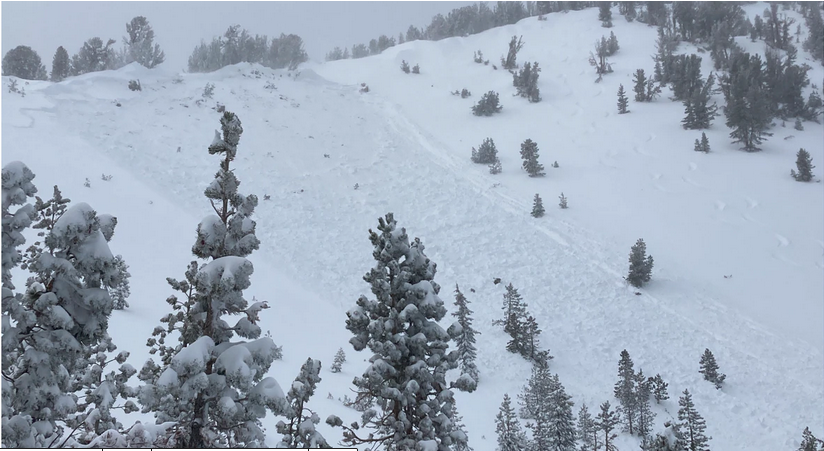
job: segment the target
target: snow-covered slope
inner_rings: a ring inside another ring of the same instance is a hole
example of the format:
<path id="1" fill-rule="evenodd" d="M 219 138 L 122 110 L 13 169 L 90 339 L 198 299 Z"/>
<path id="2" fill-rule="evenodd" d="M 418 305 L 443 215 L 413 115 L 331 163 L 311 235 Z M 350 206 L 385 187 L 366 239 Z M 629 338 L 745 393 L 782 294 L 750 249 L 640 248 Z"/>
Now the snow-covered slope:
<path id="1" fill-rule="evenodd" d="M 332 413 L 351 421 L 359 416 L 331 398 L 343 398 L 368 356 L 350 349 L 343 314 L 368 287 L 361 277 L 373 265 L 367 232 L 385 212 L 393 211 L 401 226 L 425 242 L 427 255 L 437 263 L 442 298 L 451 305 L 454 285 L 459 283 L 475 311 L 482 382 L 476 393 L 457 395 L 473 448 L 479 451 L 495 449 L 494 417 L 504 393 L 517 394 L 528 377 L 530 364 L 504 350 L 505 334 L 490 323 L 499 317 L 503 286 L 491 283 L 496 276 L 517 286 L 543 330 L 542 343 L 555 357 L 551 364 L 578 407 L 611 400 L 620 350 L 626 349 L 646 374 L 660 373 L 670 385 L 671 399 L 656 408 L 656 429 L 677 414 L 677 394 L 688 388 L 707 423 L 713 449 L 779 450 L 795 448 L 805 425 L 823 435 L 824 299 L 824 192 L 820 183 L 800 184 L 788 177 L 800 146 L 810 151 L 815 164 L 824 160 L 823 126 L 806 122 L 804 132 L 777 124 L 761 153 L 747 154 L 730 145 L 721 116 L 708 132 L 713 151 L 706 155 L 691 151 L 696 132 L 680 129 L 683 107 L 664 98 L 650 104 L 630 103 L 630 115 L 616 115 L 616 91 L 620 82 L 629 91 L 635 68 L 652 69 L 655 29 L 617 17 L 613 28 L 622 49 L 611 59 L 615 71 L 598 84 L 587 59 L 594 41 L 610 31 L 600 27 L 595 9 L 523 20 L 473 37 L 403 44 L 375 57 L 306 66 L 298 76 L 249 65 L 230 66 L 214 73 L 177 75 L 131 65 L 119 71 L 89 74 L 60 83 L 30 82 L 23 97 L 3 92 L 2 125 L 3 163 L 23 159 L 36 174 L 41 195 L 58 183 L 65 196 L 119 217 L 112 249 L 126 258 L 132 274 L 131 308 L 112 317 L 112 334 L 137 367 L 147 357 L 145 340 L 166 310 L 167 277 L 180 277 L 188 262 L 197 222 L 211 210 L 202 193 L 218 166 L 205 150 L 219 125 L 215 102 L 238 114 L 244 129 L 235 166 L 242 192 L 269 196 L 256 210 L 261 249 L 251 256 L 256 268 L 248 294 L 273 304 L 262 320 L 286 356 L 271 370 L 283 386 L 291 381 L 307 356 L 323 360 L 325 366 L 313 406 L 323 417 Z M 512 35 L 523 35 L 526 43 L 517 60 L 540 62 L 542 102 L 534 105 L 514 96 L 509 73 L 471 62 L 473 51 L 480 49 L 494 64 Z M 623 281 L 629 247 L 642 236 L 656 262 L 652 282 L 637 295 Z M 496 176 L 469 161 L 470 149 L 488 136 L 496 140 L 504 171 Z M 520 167 L 519 146 L 526 137 L 537 141 L 547 177 L 531 180 Z M 728 379 L 721 391 L 701 379 L 697 363 L 705 347 L 712 350 Z M 500 92 L 504 112 L 491 118 L 472 117 L 469 107 L 488 89 Z M 538 220 L 528 215 L 535 192 L 542 195 L 549 214 Z M 349 356 L 341 374 L 329 373 L 333 354 L 342 345 Z M 421 76 L 401 73 L 400 60 L 421 64 Z M 207 81 L 216 85 L 214 99 L 197 103 Z M 637 439 L 622 434 L 618 449 L 637 447 Z M 561 190 L 570 199 L 568 211 L 554 207 Z M 128 91 L 127 80 L 140 78 L 143 92 Z M 467 100 L 449 94 L 465 86 L 474 94 Z M 811 80 L 822 80 L 821 64 L 812 63 Z M 321 427 L 332 443 L 339 432 Z M 369 84 L 370 93 L 357 92 L 361 82 Z M 704 53 L 704 76 L 712 67 Z M 273 434 L 275 418 L 265 422 Z"/>

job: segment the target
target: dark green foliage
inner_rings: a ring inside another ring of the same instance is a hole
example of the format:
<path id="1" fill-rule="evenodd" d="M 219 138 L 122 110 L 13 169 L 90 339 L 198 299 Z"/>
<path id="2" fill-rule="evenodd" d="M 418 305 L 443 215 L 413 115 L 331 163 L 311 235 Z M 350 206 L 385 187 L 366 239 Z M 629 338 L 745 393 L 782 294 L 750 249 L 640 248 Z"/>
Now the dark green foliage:
<path id="1" fill-rule="evenodd" d="M 636 2 L 632 1 L 621 1 L 617 2 L 619 7 L 619 12 L 624 15 L 627 22 L 632 22 L 637 17 L 637 13 L 635 5 Z"/>
<path id="2" fill-rule="evenodd" d="M 80 50 L 72 57 L 71 70 L 71 75 L 79 75 L 87 73 L 106 70 L 114 67 L 117 59 L 115 51 L 112 47 L 116 41 L 109 39 L 105 45 L 99 37 L 93 37 L 84 43 Z"/>
<path id="3" fill-rule="evenodd" d="M 498 451 L 523 451 L 527 449 L 527 439 L 525 433 L 521 430 L 520 423 L 511 404 L 511 398 L 505 393 L 499 412 L 496 417 L 496 429 L 497 435 Z"/>
<path id="4" fill-rule="evenodd" d="M 486 138 L 477 150 L 473 147 L 472 152 L 471 161 L 478 164 L 494 164 L 498 159 L 496 146 L 492 138 Z"/>
<path id="5" fill-rule="evenodd" d="M 545 212 L 544 208 L 542 204 L 542 200 L 537 193 L 534 198 L 534 201 L 532 210 L 531 215 L 536 218 L 544 217 Z"/>
<path id="6" fill-rule="evenodd" d="M 698 413 L 692 400 L 692 396 L 686 388 L 679 400 L 679 405 L 678 418 L 680 422 L 677 429 L 677 437 L 685 446 L 689 451 L 710 451 L 707 444 L 710 438 L 705 435 L 706 423 L 702 416 Z"/>
<path id="7" fill-rule="evenodd" d="M 613 432 L 620 419 L 619 414 L 613 410 L 610 409 L 610 405 L 608 401 L 605 401 L 601 406 L 601 412 L 596 416 L 595 425 L 599 432 L 603 434 L 602 436 L 604 440 L 602 444 L 604 451 L 618 451 L 613 442 L 617 435 L 617 434 Z"/>
<path id="8" fill-rule="evenodd" d="M 694 54 L 690 55 L 679 55 L 672 60 L 672 72 L 670 75 L 670 81 L 672 84 L 674 99 L 681 101 L 693 97 L 697 91 L 701 90 L 704 85 L 701 75 L 701 58 Z"/>
<path id="9" fill-rule="evenodd" d="M 803 48 L 809 52 L 814 59 L 818 60 L 824 64 L 824 20 L 822 20 L 821 12 L 819 8 L 810 8 L 806 16 L 806 23 L 809 30 L 807 38 L 803 44 Z"/>
<path id="10" fill-rule="evenodd" d="M 614 33 L 615 32 L 610 31 L 610 36 L 607 41 L 607 56 L 611 56 L 615 54 L 620 49 L 617 38 Z"/>
<path id="11" fill-rule="evenodd" d="M 686 129 L 704 129 L 709 128 L 713 120 L 718 115 L 715 103 L 711 105 L 709 103 L 714 81 L 714 77 L 711 73 L 707 80 L 700 89 L 696 89 L 691 96 L 684 101 L 685 109 L 685 117 L 682 121 L 682 126 Z"/>
<path id="12" fill-rule="evenodd" d="M 222 37 L 214 37 L 210 43 L 203 41 L 194 49 L 188 61 L 189 72 L 211 72 L 226 66 L 243 62 L 256 63 L 275 69 L 287 68 L 292 71 L 308 59 L 300 36 L 293 34 L 286 35 L 282 33 L 279 37 L 270 39 L 266 36 L 256 35 L 252 36 L 247 30 L 241 29 L 239 25 L 234 25 L 229 27 Z M 356 55 L 356 48 L 353 47 L 352 53 L 353 59 L 367 55 Z"/>
<path id="13" fill-rule="evenodd" d="M 612 21 L 611 2 L 599 2 L 599 13 L 598 20 L 602 21 L 602 26 L 608 28 L 613 26 Z"/>
<path id="14" fill-rule="evenodd" d="M 484 94 L 477 104 L 472 107 L 473 114 L 477 116 L 490 116 L 495 113 L 499 113 L 503 107 L 499 103 L 499 98 L 497 93 L 493 91 L 490 91 Z"/>
<path id="15" fill-rule="evenodd" d="M 457 318 L 456 324 L 460 325 L 460 332 L 454 333 L 456 345 L 459 355 L 459 367 L 462 375 L 468 375 L 474 382 L 474 386 L 467 389 L 466 391 L 474 391 L 474 387 L 479 381 L 479 373 L 475 362 L 477 355 L 477 351 L 475 347 L 475 335 L 479 333 L 472 326 L 472 319 L 470 315 L 473 313 L 468 306 L 469 302 L 460 291 L 456 283 L 455 298 L 455 305 L 457 309 L 452 315 Z"/>
<path id="16" fill-rule="evenodd" d="M 652 1 L 645 2 L 647 11 L 638 17 L 639 22 L 646 23 L 651 26 L 659 26 L 666 25 L 669 15 L 668 9 L 664 3 Z"/>
<path id="17" fill-rule="evenodd" d="M 592 417 L 588 410 L 586 404 L 582 404 L 578 414 L 577 435 L 581 445 L 578 451 L 595 451 L 599 448 L 598 441 L 598 430 Z"/>
<path id="18" fill-rule="evenodd" d="M 402 60 L 401 69 L 403 72 L 409 74 L 410 72 L 410 67 L 408 63 L 404 60 Z"/>
<path id="19" fill-rule="evenodd" d="M 513 74 L 513 86 L 515 86 L 517 91 L 517 95 L 527 98 L 531 103 L 535 103 L 541 101 L 540 91 L 537 85 L 540 69 L 537 62 L 532 63 L 526 62 L 523 68 L 518 72 Z"/>
<path id="20" fill-rule="evenodd" d="M 642 370 L 641 369 L 634 375 L 636 411 L 636 431 L 639 436 L 647 438 L 651 435 L 653 423 L 656 415 L 652 410 L 650 404 L 650 399 L 652 387 L 644 375 Z"/>
<path id="21" fill-rule="evenodd" d="M 655 63 L 654 77 L 655 81 L 661 84 L 667 84 L 671 82 L 675 59 L 674 52 L 676 50 L 678 43 L 677 37 L 670 31 L 662 27 L 658 27 L 658 37 L 656 41 L 657 48 L 657 52 L 653 59 Z"/>
<path id="22" fill-rule="evenodd" d="M 797 159 L 796 164 L 798 172 L 791 170 L 791 174 L 794 179 L 798 181 L 807 182 L 811 181 L 813 177 L 812 169 L 816 167 L 812 165 L 812 159 L 808 151 L 802 148 L 797 153 Z"/>
<path id="23" fill-rule="evenodd" d="M 570 401 L 571 397 L 567 395 L 557 375 L 552 375 L 545 366 L 534 365 L 532 375 L 523 393 L 524 409 L 532 421 L 528 426 L 533 432 L 532 449 L 543 450 L 573 451 L 575 446 L 576 434 L 572 410 L 574 403 Z"/>
<path id="24" fill-rule="evenodd" d="M 625 430 L 632 434 L 634 433 L 638 408 L 638 400 L 636 392 L 636 375 L 633 369 L 633 362 L 625 348 L 621 353 L 621 357 L 619 361 L 618 370 L 619 379 L 614 386 L 614 395 L 619 401 L 620 405 L 619 410 L 624 421 L 625 425 Z"/>
<path id="25" fill-rule="evenodd" d="M 824 103 L 821 98 L 818 92 L 818 88 L 813 84 L 813 89 L 808 98 L 808 99 L 803 116 L 805 119 L 813 121 L 819 124 L 819 116 L 822 111 L 822 107 L 824 107 Z"/>
<path id="26" fill-rule="evenodd" d="M 503 68 L 507 70 L 515 70 L 517 67 L 517 53 L 520 51 L 524 44 L 521 37 L 513 36 L 509 44 L 509 49 L 506 58 L 501 57 L 501 63 Z"/>
<path id="27" fill-rule="evenodd" d="M 720 389 L 727 375 L 718 372 L 719 367 L 712 353 L 709 349 L 706 348 L 700 360 L 700 368 L 699 372 L 704 375 L 704 379 L 713 383 L 717 389 Z"/>
<path id="28" fill-rule="evenodd" d="M 7 52 L 2 61 L 2 76 L 13 76 L 29 80 L 46 80 L 47 76 L 46 69 L 37 53 L 28 46 L 19 46 Z"/>
<path id="29" fill-rule="evenodd" d="M 652 392 L 657 404 L 661 401 L 669 399 L 667 389 L 668 385 L 663 379 L 660 374 L 656 374 L 656 376 L 648 378 L 648 383 L 650 384 Z"/>
<path id="30" fill-rule="evenodd" d="M 660 86 L 656 84 L 654 80 L 646 77 L 643 69 L 637 69 L 633 77 L 634 85 L 633 90 L 635 93 L 635 100 L 639 102 L 650 102 L 653 100 L 660 94 L 661 90 Z"/>
<path id="31" fill-rule="evenodd" d="M 741 143 L 748 152 L 759 150 L 758 145 L 762 143 L 766 136 L 772 136 L 766 130 L 769 125 L 771 118 L 768 94 L 765 90 L 763 67 L 763 63 L 759 55 L 751 55 L 747 53 L 739 53 L 731 60 L 729 75 L 725 76 L 721 86 L 726 100 L 726 106 L 724 110 L 726 117 L 726 125 L 733 130 L 730 135 L 734 143 Z"/>
<path id="32" fill-rule="evenodd" d="M 804 116 L 806 107 L 802 89 L 809 85 L 807 74 L 809 66 L 802 67 L 795 64 L 797 56 L 797 51 L 795 47 L 790 45 L 783 60 L 776 51 L 768 50 L 765 54 L 764 81 L 765 93 L 768 97 L 769 109 L 772 116 L 776 116 L 786 119 L 790 117 Z"/>
<path id="33" fill-rule="evenodd" d="M 61 46 L 56 50 L 53 61 L 51 76 L 51 81 L 58 82 L 63 80 L 69 76 L 71 67 L 68 52 Z"/>
<path id="34" fill-rule="evenodd" d="M 363 58 L 364 57 L 369 56 L 369 51 L 367 47 L 363 44 L 356 44 L 353 45 L 351 54 L 353 59 Z"/>
<path id="35" fill-rule="evenodd" d="M 710 150 L 710 146 L 706 134 L 702 132 L 702 136 L 700 140 L 696 139 L 695 142 L 694 151 L 696 151 L 708 153 Z"/>
<path id="36" fill-rule="evenodd" d="M 769 8 L 764 11 L 764 20 L 763 33 L 765 42 L 770 46 L 777 49 L 786 50 L 791 43 L 791 36 L 789 31 L 791 26 L 795 21 L 785 15 L 778 12 L 778 3 L 772 3 Z"/>
<path id="37" fill-rule="evenodd" d="M 637 288 L 642 287 L 644 283 L 648 282 L 651 277 L 651 271 L 653 267 L 653 259 L 651 255 L 646 256 L 646 246 L 643 239 L 638 239 L 635 245 L 632 246 L 629 261 L 630 265 L 628 275 L 625 279 L 633 286 Z"/>
<path id="38" fill-rule="evenodd" d="M 800 118 L 797 117 L 794 123 L 794 129 L 798 131 L 803 131 L 804 129 L 803 124 Z"/>
<path id="39" fill-rule="evenodd" d="M 545 175 L 543 165 L 538 162 L 539 150 L 536 143 L 530 139 L 526 139 L 521 145 L 521 149 L 520 154 L 523 161 L 522 165 L 523 169 L 527 171 L 530 177 L 541 177 Z"/>
<path id="40" fill-rule="evenodd" d="M 344 352 L 341 347 L 337 352 L 334 357 L 333 363 L 330 369 L 332 373 L 337 373 L 341 371 L 342 367 L 342 364 L 346 362 L 346 357 Z"/>
<path id="41" fill-rule="evenodd" d="M 617 93 L 618 97 L 618 101 L 617 105 L 619 114 L 625 114 L 629 112 L 627 108 L 628 104 L 628 98 L 626 97 L 623 85 L 621 84 Z"/>

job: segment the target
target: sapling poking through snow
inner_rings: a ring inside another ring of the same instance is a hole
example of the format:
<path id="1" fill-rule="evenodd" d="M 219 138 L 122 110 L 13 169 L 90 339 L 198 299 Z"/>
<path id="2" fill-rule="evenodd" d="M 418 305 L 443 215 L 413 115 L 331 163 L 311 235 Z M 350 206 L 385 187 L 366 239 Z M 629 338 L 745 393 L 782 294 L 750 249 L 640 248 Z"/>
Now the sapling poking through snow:
<path id="1" fill-rule="evenodd" d="M 536 218 L 539 218 L 543 216 L 545 212 L 544 208 L 542 204 L 542 200 L 539 195 L 540 194 L 535 194 L 532 212 L 531 211 L 531 215 Z"/>
<path id="2" fill-rule="evenodd" d="M 559 207 L 562 209 L 567 209 L 568 207 L 567 203 L 567 199 L 562 192 L 560 196 L 559 197 Z"/>
<path id="3" fill-rule="evenodd" d="M 791 175 L 796 181 L 808 182 L 812 180 L 812 174 L 811 170 L 816 167 L 812 165 L 812 159 L 810 155 L 806 150 L 802 148 L 797 153 L 797 159 L 796 164 L 798 172 L 791 170 Z"/>

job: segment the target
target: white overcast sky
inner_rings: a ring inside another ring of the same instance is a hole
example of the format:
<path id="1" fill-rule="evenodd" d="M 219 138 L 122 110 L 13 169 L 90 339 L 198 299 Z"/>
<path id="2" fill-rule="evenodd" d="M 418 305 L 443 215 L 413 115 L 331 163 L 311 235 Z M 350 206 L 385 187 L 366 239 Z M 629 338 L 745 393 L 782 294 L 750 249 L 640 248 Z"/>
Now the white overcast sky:
<path id="1" fill-rule="evenodd" d="M 166 53 L 165 69 L 181 70 L 186 67 L 188 57 L 199 42 L 221 34 L 232 24 L 238 24 L 255 34 L 264 34 L 270 37 L 293 33 L 302 36 L 309 58 L 322 61 L 325 54 L 335 46 L 351 46 L 356 43 L 364 43 L 383 34 L 397 37 L 399 32 L 405 32 L 409 25 L 427 26 L 434 15 L 474 3 L 457 1 L 409 2 L 402 1 L 366 2 L 312 2 L 308 1 L 274 2 L 124 2 L 118 1 L 64 2 L 2 1 L 2 54 L 19 45 L 27 45 L 36 51 L 50 72 L 54 51 L 61 45 L 73 56 L 88 38 L 116 39 L 118 50 L 126 33 L 125 24 L 138 15 L 146 16 L 155 31 L 155 40 Z"/>

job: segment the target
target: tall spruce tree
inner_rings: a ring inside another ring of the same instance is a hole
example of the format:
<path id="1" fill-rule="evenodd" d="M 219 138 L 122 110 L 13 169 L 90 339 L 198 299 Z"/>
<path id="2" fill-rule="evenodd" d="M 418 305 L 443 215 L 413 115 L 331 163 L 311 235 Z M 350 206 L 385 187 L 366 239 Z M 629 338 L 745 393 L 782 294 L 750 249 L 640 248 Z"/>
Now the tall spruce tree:
<path id="1" fill-rule="evenodd" d="M 522 165 L 523 169 L 527 171 L 530 177 L 541 177 L 545 175 L 543 165 L 538 162 L 539 154 L 538 155 L 539 150 L 537 144 L 529 138 L 521 144 L 521 149 L 520 154 L 523 161 Z"/>
<path id="2" fill-rule="evenodd" d="M 534 198 L 533 206 L 531 214 L 533 217 L 538 218 L 543 217 L 545 213 L 545 210 L 542 204 L 542 200 L 537 192 Z"/>
<path id="3" fill-rule="evenodd" d="M 725 77 L 722 86 L 726 101 L 724 110 L 726 117 L 726 125 L 733 130 L 730 134 L 733 143 L 740 143 L 746 151 L 751 152 L 759 150 L 759 146 L 767 136 L 773 135 L 767 131 L 771 118 L 770 107 L 764 85 L 763 63 L 759 55 L 751 55 L 747 53 L 740 53 L 735 56 L 730 64 L 729 74 Z"/>
<path id="4" fill-rule="evenodd" d="M 812 163 L 812 159 L 808 151 L 802 148 L 797 153 L 796 166 L 798 171 L 791 170 L 791 175 L 796 181 L 808 182 L 813 179 L 812 169 L 816 167 Z"/>
<path id="5" fill-rule="evenodd" d="M 358 352 L 368 347 L 372 352 L 371 365 L 354 382 L 358 394 L 376 399 L 377 408 L 365 411 L 360 422 L 346 427 L 338 417 L 327 418 L 327 423 L 344 428 L 343 442 L 349 445 L 367 444 L 381 446 L 390 451 L 413 449 L 419 446 L 430 450 L 447 451 L 466 440 L 461 434 L 457 434 L 452 419 L 453 394 L 445 379 L 446 371 L 457 367 L 458 351 L 447 351 L 452 337 L 437 324 L 447 314 L 443 302 L 438 296 L 441 287 L 434 281 L 437 266 L 426 257 L 423 244 L 417 237 L 411 244 L 404 228 L 399 229 L 391 212 L 379 219 L 378 233 L 370 231 L 370 240 L 374 248 L 375 266 L 364 277 L 376 298 L 372 300 L 362 295 L 356 306 L 347 312 L 346 328 L 355 336 L 349 341 Z M 369 430 L 368 435 L 362 435 L 361 429 Z M 454 334 L 458 328 L 450 328 Z"/>
<path id="6" fill-rule="evenodd" d="M 714 84 L 714 77 L 711 73 L 707 80 L 700 89 L 695 89 L 691 95 L 684 101 L 685 111 L 685 118 L 682 120 L 683 128 L 688 129 L 704 129 L 709 128 L 713 120 L 717 115 L 717 107 L 714 102 L 711 106 L 709 103 L 713 84 Z"/>
<path id="7" fill-rule="evenodd" d="M 246 257 L 260 246 L 255 231 L 256 224 L 251 218 L 258 201 L 255 195 L 243 196 L 237 191 L 240 183 L 230 166 L 237 155 L 237 148 L 243 129 L 238 117 L 227 110 L 221 118 L 222 137 L 218 131 L 207 152 L 222 157 L 219 170 L 204 193 L 216 212 L 199 222 L 192 253 L 207 263 L 190 262 L 184 280 L 166 279 L 171 287 L 183 296 L 179 299 L 175 294 L 166 300 L 173 310 L 160 320 L 165 326 L 156 327 L 148 343 L 152 354 L 159 353 L 161 364 L 148 360 L 138 376 L 146 384 L 140 388 L 140 398 L 144 413 L 153 412 L 158 422 L 174 422 L 174 426 L 166 430 L 163 446 L 195 448 L 224 446 L 229 447 L 262 446 L 265 439 L 261 421 L 267 410 L 279 415 L 288 411 L 288 402 L 275 379 L 265 376 L 272 362 L 281 357 L 281 349 L 267 336 L 261 338 L 261 329 L 258 324 L 260 311 L 269 307 L 265 302 L 248 303 L 241 292 L 249 287 L 253 266 Z M 172 333 L 178 336 L 177 344 L 166 344 L 167 336 Z M 241 316 L 233 326 L 224 315 Z M 231 341 L 236 335 L 246 341 Z"/>
<path id="8" fill-rule="evenodd" d="M 716 389 L 720 389 L 725 380 L 726 375 L 718 372 L 719 367 L 712 353 L 709 349 L 706 348 L 699 362 L 700 366 L 699 372 L 703 375 L 704 379 L 713 383 L 716 387 Z"/>
<path id="9" fill-rule="evenodd" d="M 571 396 L 566 393 L 558 375 L 554 373 L 549 381 L 548 404 L 549 409 L 547 413 L 548 423 L 548 427 L 549 449 L 556 451 L 574 451 L 576 442 L 576 434 L 574 418 L 572 408 L 574 404 L 571 400 Z"/>
<path id="10" fill-rule="evenodd" d="M 637 413 L 636 424 L 636 431 L 641 438 L 648 439 L 651 435 L 653 422 L 656 414 L 652 411 L 650 403 L 651 390 L 652 390 L 651 384 L 644 375 L 640 368 L 634 377 Z"/>
<path id="11" fill-rule="evenodd" d="M 653 394 L 658 405 L 661 401 L 669 399 L 669 396 L 667 390 L 668 385 L 663 379 L 660 374 L 656 374 L 656 376 L 651 377 L 649 381 L 651 385 Z"/>
<path id="12" fill-rule="evenodd" d="M 648 81 L 646 77 L 643 69 L 637 69 L 633 77 L 634 84 L 633 89 L 635 93 L 635 101 L 640 102 L 648 102 L 652 100 L 648 98 L 646 89 Z"/>
<path id="13" fill-rule="evenodd" d="M 624 429 L 633 435 L 638 409 L 638 401 L 636 381 L 636 376 L 633 367 L 633 362 L 625 348 L 621 353 L 618 368 L 618 374 L 619 378 L 614 387 L 614 395 L 618 400 L 620 404 L 619 410 L 625 425 Z"/>
<path id="14" fill-rule="evenodd" d="M 511 336 L 520 326 L 518 325 L 526 321 L 526 312 L 527 304 L 523 302 L 522 298 L 517 289 L 510 282 L 505 288 L 507 292 L 503 295 L 504 301 L 503 305 L 504 315 L 503 321 L 497 321 L 493 324 L 503 324 L 505 332 Z"/>
<path id="15" fill-rule="evenodd" d="M 315 426 L 320 422 L 319 416 L 305 406 L 314 393 L 316 386 L 321 380 L 319 375 L 321 368 L 321 361 L 309 358 L 302 366 L 299 374 L 286 395 L 288 407 L 283 414 L 288 422 L 280 421 L 276 424 L 277 433 L 282 434 L 281 442 L 277 444 L 276 448 L 331 448 L 323 436 L 317 431 Z"/>
<path id="16" fill-rule="evenodd" d="M 627 108 L 628 104 L 628 99 L 625 94 L 624 87 L 620 83 L 619 88 L 617 95 L 618 95 L 618 101 L 617 105 L 619 114 L 625 114 L 629 112 Z"/>
<path id="17" fill-rule="evenodd" d="M 60 82 L 70 75 L 70 62 L 68 53 L 63 46 L 59 46 L 54 55 L 51 74 L 51 81 L 56 82 Z"/>
<path id="18" fill-rule="evenodd" d="M 342 368 L 342 364 L 346 362 L 346 358 L 345 353 L 342 348 L 339 348 L 334 357 L 333 363 L 330 369 L 332 373 L 339 373 Z"/>
<path id="19" fill-rule="evenodd" d="M 652 255 L 646 256 L 646 246 L 644 240 L 640 239 L 632 246 L 629 261 L 630 265 L 628 275 L 625 279 L 634 287 L 641 287 L 645 283 L 649 281 L 651 277 L 651 272 L 654 263 Z"/>
<path id="20" fill-rule="evenodd" d="M 476 150 L 473 146 L 472 151 L 471 161 L 478 164 L 487 164 L 485 165 L 493 164 L 497 159 L 497 149 L 492 138 L 485 138 L 482 144 Z"/>
<path id="21" fill-rule="evenodd" d="M 613 26 L 612 21 L 611 2 L 599 2 L 599 13 L 598 20 L 601 20 L 602 26 L 608 28 Z"/>
<path id="22" fill-rule="evenodd" d="M 691 395 L 686 388 L 679 400 L 679 405 L 678 418 L 680 422 L 677 431 L 678 438 L 684 445 L 687 451 L 709 451 L 708 442 L 711 437 L 705 436 L 706 425 L 705 421 L 695 408 Z"/>
<path id="23" fill-rule="evenodd" d="M 614 440 L 617 436 L 617 434 L 613 432 L 620 420 L 619 414 L 613 410 L 610 409 L 610 405 L 608 401 L 605 401 L 601 406 L 601 412 L 596 416 L 595 425 L 599 432 L 602 434 L 604 451 L 618 451 L 614 444 Z"/>
<path id="24" fill-rule="evenodd" d="M 464 388 L 466 391 L 473 392 L 479 381 L 479 373 L 475 362 L 477 355 L 477 351 L 475 347 L 475 335 L 479 333 L 472 326 L 472 319 L 470 315 L 473 313 L 468 306 L 469 302 L 456 284 L 455 297 L 455 305 L 457 310 L 451 314 L 458 319 L 456 323 L 460 326 L 460 331 L 454 331 L 456 345 L 459 355 L 459 367 L 462 375 L 465 375 L 472 379 L 470 386 Z"/>
<path id="25" fill-rule="evenodd" d="M 585 403 L 581 407 L 578 414 L 577 435 L 581 445 L 578 451 L 596 451 L 600 448 L 598 440 L 598 430 L 592 417 Z"/>
<path id="26" fill-rule="evenodd" d="M 520 427 L 520 423 L 511 404 L 511 398 L 505 393 L 499 412 L 496 417 L 496 424 L 497 440 L 498 446 L 497 451 L 522 451 L 528 448 L 528 442 L 525 434 Z"/>

